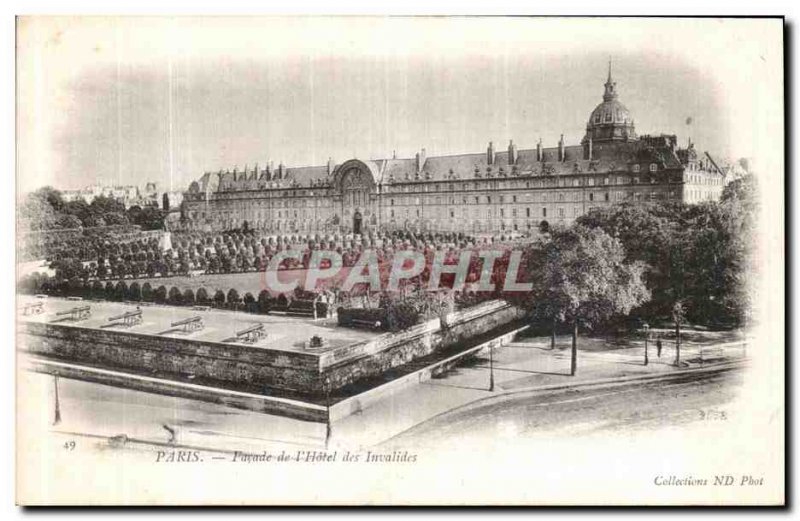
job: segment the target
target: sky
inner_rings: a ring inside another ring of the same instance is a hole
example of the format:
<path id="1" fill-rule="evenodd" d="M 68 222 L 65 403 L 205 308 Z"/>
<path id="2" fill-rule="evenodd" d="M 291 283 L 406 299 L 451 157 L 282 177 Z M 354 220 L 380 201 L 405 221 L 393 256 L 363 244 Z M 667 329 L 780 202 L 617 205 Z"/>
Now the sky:
<path id="1" fill-rule="evenodd" d="M 424 146 L 429 156 L 481 152 L 491 140 L 502 150 L 512 138 L 520 149 L 533 148 L 540 137 L 545 146 L 555 146 L 562 133 L 567 145 L 580 143 L 590 112 L 601 101 L 610 59 L 621 102 L 632 112 L 638 134 L 676 133 L 682 147 L 690 137 L 700 149 L 722 158 L 754 157 L 765 138 L 766 118 L 782 118 L 782 106 L 753 102 L 765 99 L 764 84 L 780 82 L 781 45 L 767 29 L 771 21 L 723 20 L 619 19 L 306 17 L 292 18 L 85 17 L 81 18 L 23 18 L 18 25 L 18 191 L 23 193 L 47 184 L 68 190 L 94 184 L 138 184 L 155 181 L 163 188 L 180 190 L 207 171 L 282 162 L 288 166 L 324 164 L 330 156 L 338 163 L 353 158 L 411 157 Z"/>

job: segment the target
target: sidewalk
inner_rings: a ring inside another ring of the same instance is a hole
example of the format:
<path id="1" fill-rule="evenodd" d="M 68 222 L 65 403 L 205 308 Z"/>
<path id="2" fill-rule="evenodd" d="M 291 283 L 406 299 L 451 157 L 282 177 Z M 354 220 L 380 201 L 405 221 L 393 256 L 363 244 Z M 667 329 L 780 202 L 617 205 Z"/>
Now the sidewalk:
<path id="1" fill-rule="evenodd" d="M 674 366 L 675 353 L 674 344 L 665 342 L 659 359 L 654 345 L 649 346 L 649 364 L 644 366 L 644 346 L 602 351 L 581 351 L 580 337 L 576 376 L 569 376 L 570 362 L 570 337 L 558 337 L 556 349 L 550 349 L 550 338 L 539 337 L 514 342 L 494 350 L 491 362 L 488 353 L 483 353 L 470 365 L 465 364 L 440 377 L 403 388 L 364 410 L 334 423 L 332 427 L 331 446 L 366 447 L 374 445 L 433 417 L 477 400 L 507 392 L 541 389 L 545 391 L 552 386 L 581 386 L 600 380 L 617 379 L 640 376 L 666 376 L 683 370 L 710 366 L 742 359 L 742 350 L 737 344 L 710 347 L 694 345 L 682 346 L 681 352 L 682 368 Z M 490 373 L 494 373 L 494 391 L 489 391 Z M 714 353 L 713 357 L 701 358 L 702 350 Z M 597 343 L 597 339 L 588 339 L 590 343 Z"/>
<path id="2" fill-rule="evenodd" d="M 610 381 L 639 376 L 667 376 L 703 366 L 709 367 L 741 359 L 742 350 L 733 344 L 703 348 L 714 352 L 715 358 L 709 363 L 699 357 L 700 346 L 688 346 L 682 349 L 682 359 L 688 362 L 687 367 L 678 368 L 672 365 L 675 347 L 666 344 L 660 359 L 652 347 L 648 366 L 643 365 L 644 346 L 621 349 L 582 351 L 579 338 L 578 367 L 576 376 L 569 376 L 570 354 L 569 337 L 559 337 L 556 350 L 550 350 L 549 338 L 539 337 L 511 343 L 495 349 L 490 362 L 488 351 L 438 378 L 410 384 L 393 392 L 359 412 L 332 423 L 329 449 L 345 448 L 354 449 L 372 447 L 433 417 L 482 399 L 527 390 L 546 392 L 554 386 L 578 387 L 599 381 Z M 130 438 L 160 444 L 166 443 L 169 437 L 164 425 L 175 431 L 178 445 L 222 451 L 240 450 L 250 452 L 308 449 L 324 449 L 326 424 L 296 420 L 198 401 L 66 379 L 60 379 L 60 395 L 62 422 L 55 430 L 105 437 L 124 435 Z M 40 397 L 43 406 L 38 411 L 44 426 L 52 419 L 53 377 L 22 371 L 28 394 Z M 596 339 L 587 339 L 588 349 L 598 348 Z M 490 372 L 494 375 L 494 392 L 489 392 Z"/>

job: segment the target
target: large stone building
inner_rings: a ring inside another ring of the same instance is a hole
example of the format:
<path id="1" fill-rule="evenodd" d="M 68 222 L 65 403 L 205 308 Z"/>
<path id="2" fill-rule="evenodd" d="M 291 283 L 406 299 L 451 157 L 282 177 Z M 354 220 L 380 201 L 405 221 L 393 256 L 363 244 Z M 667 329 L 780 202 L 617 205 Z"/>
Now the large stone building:
<path id="1" fill-rule="evenodd" d="M 372 160 L 353 158 L 336 165 L 331 159 L 326 165 L 294 168 L 282 164 L 206 173 L 185 192 L 183 213 L 185 227 L 217 230 L 241 227 L 245 221 L 253 228 L 276 232 L 351 231 L 357 233 L 376 228 L 452 231 L 483 233 L 537 230 L 542 222 L 567 224 L 592 208 L 624 202 L 679 201 L 694 203 L 718 198 L 725 184 L 725 175 L 708 153 L 699 155 L 690 141 L 686 148 L 679 148 L 675 135 L 638 136 L 630 112 L 620 101 L 610 69 L 602 101 L 590 114 L 585 133 L 579 145 L 567 145 L 562 134 L 556 147 L 543 147 L 540 139 L 535 148 L 520 149 L 511 141 L 506 150 L 499 150 L 490 142 L 485 153 L 428 157 L 424 148 L 413 157 Z"/>

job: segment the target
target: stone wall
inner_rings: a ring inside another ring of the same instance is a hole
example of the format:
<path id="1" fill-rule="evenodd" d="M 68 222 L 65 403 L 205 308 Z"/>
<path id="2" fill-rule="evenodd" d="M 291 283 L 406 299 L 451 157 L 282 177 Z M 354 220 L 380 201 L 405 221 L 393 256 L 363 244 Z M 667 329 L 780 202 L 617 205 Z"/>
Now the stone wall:
<path id="1" fill-rule="evenodd" d="M 443 322 L 448 326 L 442 329 L 440 319 L 433 319 L 398 333 L 388 333 L 371 340 L 349 346 L 345 349 L 323 354 L 320 359 L 322 369 L 332 388 L 339 388 L 356 382 L 361 379 L 379 375 L 390 369 L 401 366 L 421 357 L 429 355 L 436 351 L 450 348 L 521 318 L 522 311 L 502 301 L 491 301 L 466 310 L 449 314 Z"/>
<path id="2" fill-rule="evenodd" d="M 136 372 L 167 373 L 238 384 L 243 383 L 260 388 L 267 387 L 293 392 L 306 392 L 311 389 L 320 389 L 318 356 L 310 354 L 195 340 L 115 331 L 108 331 L 69 325 L 28 322 L 20 325 L 20 332 L 25 334 L 23 347 L 32 353 L 121 370 L 132 370 Z"/>
<path id="3" fill-rule="evenodd" d="M 504 325 L 520 317 L 520 310 L 500 301 L 491 301 L 445 317 L 446 328 L 442 328 L 440 319 L 433 319 L 398 333 L 386 333 L 369 340 L 321 353 L 292 352 L 238 344 L 228 344 L 129 332 L 104 330 L 73 325 L 26 322 L 20 324 L 23 348 L 32 353 L 62 360 L 116 370 L 147 374 L 171 375 L 184 381 L 190 374 L 199 382 L 218 382 L 246 388 L 267 394 L 274 391 L 297 395 L 322 394 L 325 379 L 334 390 L 365 378 L 378 376 L 389 370 L 431 354 L 436 350 L 449 348 Z"/>

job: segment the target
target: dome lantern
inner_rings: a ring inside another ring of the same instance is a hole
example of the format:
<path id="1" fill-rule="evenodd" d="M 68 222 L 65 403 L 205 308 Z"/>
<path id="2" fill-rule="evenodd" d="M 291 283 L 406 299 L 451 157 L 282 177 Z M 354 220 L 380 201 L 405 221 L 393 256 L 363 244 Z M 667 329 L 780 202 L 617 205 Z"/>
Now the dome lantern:
<path id="1" fill-rule="evenodd" d="M 591 138 L 594 144 L 612 141 L 628 141 L 637 139 L 636 135 L 633 120 L 629 111 L 619 100 L 615 82 L 612 77 L 611 68 L 611 62 L 609 61 L 607 80 L 604 85 L 603 101 L 591 112 L 587 126 L 587 131 L 582 142 L 585 146 Z"/>

